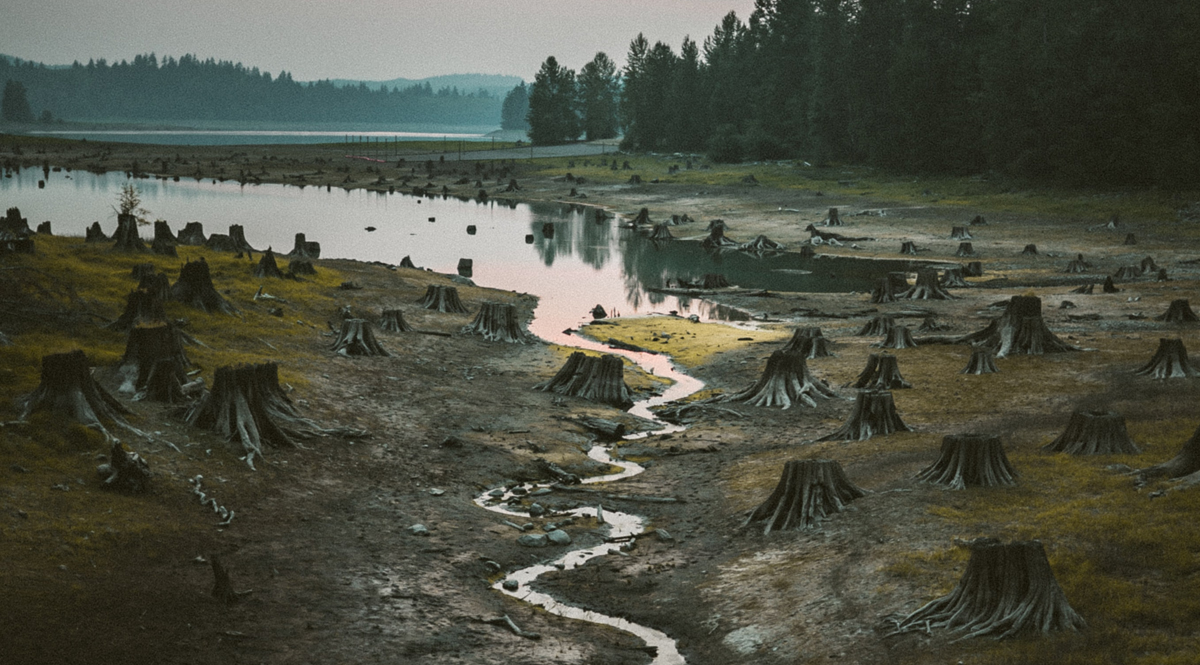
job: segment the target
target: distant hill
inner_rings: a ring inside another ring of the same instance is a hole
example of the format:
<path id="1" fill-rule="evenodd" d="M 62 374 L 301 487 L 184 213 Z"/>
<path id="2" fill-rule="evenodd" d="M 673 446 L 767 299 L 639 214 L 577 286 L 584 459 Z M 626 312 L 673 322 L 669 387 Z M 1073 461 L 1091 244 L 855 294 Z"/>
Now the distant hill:
<path id="1" fill-rule="evenodd" d="M 338 87 L 358 86 L 363 83 L 369 90 L 378 90 L 383 87 L 390 88 L 405 89 L 415 85 L 428 85 L 436 91 L 446 88 L 457 89 L 462 93 L 474 93 L 482 89 L 492 96 L 504 97 L 510 90 L 523 82 L 522 78 L 514 76 L 478 74 L 455 74 L 416 79 L 399 78 L 383 81 L 365 81 L 346 79 L 332 79 L 331 82 Z"/>
<path id="2" fill-rule="evenodd" d="M 66 69 L 72 66 L 70 65 L 47 65 L 5 54 L 0 53 L 0 61 L 2 61 L 9 65 L 13 65 L 30 64 L 35 65 L 49 69 Z"/>

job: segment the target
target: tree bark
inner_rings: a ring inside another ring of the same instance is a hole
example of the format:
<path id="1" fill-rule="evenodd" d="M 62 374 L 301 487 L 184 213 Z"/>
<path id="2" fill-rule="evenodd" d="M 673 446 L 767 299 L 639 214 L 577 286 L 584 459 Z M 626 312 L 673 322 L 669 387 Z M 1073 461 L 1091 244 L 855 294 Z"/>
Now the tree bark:
<path id="1" fill-rule="evenodd" d="M 1042 448 L 1050 452 L 1063 452 L 1075 455 L 1136 454 L 1141 451 L 1130 437 L 1126 428 L 1125 419 L 1120 413 L 1101 410 L 1077 410 L 1072 414 L 1065 430 L 1054 440 Z"/>
<path id="2" fill-rule="evenodd" d="M 82 350 L 42 356 L 41 377 L 39 387 L 24 399 L 20 420 L 25 420 L 32 414 L 43 411 L 50 411 L 64 415 L 86 426 L 100 431 L 107 437 L 112 438 L 102 422 L 107 420 L 137 433 L 124 419 L 130 412 L 93 380 L 88 361 Z"/>
<path id="3" fill-rule="evenodd" d="M 1127 265 L 1128 266 L 1123 266 L 1116 271 L 1112 277 L 1115 280 L 1128 281 L 1133 280 L 1141 276 L 1143 272 L 1139 266 Z"/>
<path id="4" fill-rule="evenodd" d="M 342 321 L 340 331 L 331 348 L 334 352 L 344 356 L 382 356 L 386 357 L 391 355 L 378 342 L 375 337 L 370 322 L 363 319 L 351 318 Z"/>
<path id="5" fill-rule="evenodd" d="M 983 276 L 983 271 L 981 262 L 977 261 L 973 261 L 967 263 L 963 271 L 965 276 L 970 277 L 979 277 Z"/>
<path id="6" fill-rule="evenodd" d="M 772 353 L 760 378 L 754 385 L 740 392 L 718 396 L 713 401 L 718 403 L 727 402 L 741 402 L 754 406 L 790 408 L 794 404 L 799 403 L 812 407 L 816 406 L 815 398 L 829 398 L 836 397 L 836 393 L 821 381 L 812 376 L 807 366 L 804 356 L 796 351 L 778 350 Z"/>
<path id="7" fill-rule="evenodd" d="M 912 431 L 902 422 L 895 409 L 892 393 L 886 390 L 860 390 L 857 395 L 853 409 L 845 424 L 837 430 L 821 438 L 816 441 L 841 441 L 866 440 L 877 434 L 886 435 L 896 432 Z"/>
<path id="8" fill-rule="evenodd" d="M 596 356 L 589 356 L 579 352 L 574 352 L 557 374 L 548 381 L 537 384 L 533 389 L 578 397 L 628 410 L 633 403 L 631 392 L 623 379 L 624 366 L 620 357 L 612 355 Z"/>
<path id="9" fill-rule="evenodd" d="M 529 335 L 522 329 L 518 319 L 515 305 L 489 302 L 484 302 L 472 323 L 462 328 L 463 334 L 479 335 L 483 336 L 485 340 L 495 342 L 518 343 L 525 344 L 529 339 Z"/>
<path id="10" fill-rule="evenodd" d="M 397 309 L 391 309 L 382 311 L 380 326 L 381 329 L 390 332 L 410 332 L 414 330 L 407 322 L 404 318 L 401 310 Z"/>
<path id="11" fill-rule="evenodd" d="M 956 490 L 972 487 L 990 487 L 1015 485 L 1015 472 L 1005 454 L 999 437 L 976 434 L 945 435 L 938 460 L 917 474 L 917 478 L 926 482 Z"/>
<path id="12" fill-rule="evenodd" d="M 886 334 L 885 339 L 872 345 L 872 347 L 879 348 L 897 349 L 914 348 L 918 345 L 913 339 L 911 333 L 907 327 L 902 325 L 895 325 Z"/>
<path id="13" fill-rule="evenodd" d="M 1110 294 L 1117 293 L 1121 290 L 1116 287 L 1112 276 L 1107 276 L 1104 281 L 1102 289 L 1103 293 Z"/>
<path id="14" fill-rule="evenodd" d="M 188 261 L 181 269 L 178 279 L 171 289 L 171 295 L 172 299 L 208 313 L 221 313 L 232 314 L 237 310 L 215 290 L 207 262 L 202 257 L 196 261 Z"/>
<path id="15" fill-rule="evenodd" d="M 1189 378 L 1200 376 L 1200 372 L 1190 363 L 1186 349 L 1181 338 L 1160 338 L 1158 348 L 1148 363 L 1134 372 L 1138 375 L 1147 376 L 1156 379 L 1181 378 Z"/>
<path id="16" fill-rule="evenodd" d="M 857 333 L 858 336 L 871 336 L 886 335 L 895 325 L 894 320 L 891 316 L 881 315 L 873 318 L 864 325 Z"/>
<path id="17" fill-rule="evenodd" d="M 765 535 L 772 531 L 812 529 L 831 514 L 842 511 L 851 501 L 865 496 L 865 492 L 850 482 L 839 462 L 825 459 L 811 459 L 786 461 L 779 481 L 771 495 L 748 516 L 742 528 L 761 523 Z"/>
<path id="18" fill-rule="evenodd" d="M 468 313 L 467 309 L 460 300 L 456 287 L 430 284 L 424 296 L 416 302 L 425 308 L 445 313 Z"/>
<path id="19" fill-rule="evenodd" d="M 175 234 L 171 231 L 168 222 L 161 220 L 154 222 L 154 238 L 151 248 L 153 253 L 165 256 L 177 257 L 176 240 Z"/>
<path id="20" fill-rule="evenodd" d="M 881 390 L 907 389 L 912 388 L 912 384 L 904 379 L 898 370 L 898 360 L 895 355 L 885 354 L 870 354 L 866 366 L 851 386 L 858 389 Z"/>
<path id="21" fill-rule="evenodd" d="M 996 373 L 999 371 L 995 363 L 993 353 L 990 349 L 980 346 L 974 346 L 972 350 L 971 356 L 966 367 L 959 373 L 977 375 L 989 373 Z"/>

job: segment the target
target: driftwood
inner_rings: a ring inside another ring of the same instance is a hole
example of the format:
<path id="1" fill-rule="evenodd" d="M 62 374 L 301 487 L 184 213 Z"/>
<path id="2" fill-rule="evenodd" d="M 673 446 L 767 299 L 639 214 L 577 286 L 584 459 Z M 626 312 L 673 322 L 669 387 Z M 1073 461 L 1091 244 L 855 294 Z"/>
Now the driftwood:
<path id="1" fill-rule="evenodd" d="M 960 373 L 978 375 L 988 373 L 996 373 L 999 371 L 995 363 L 993 352 L 988 348 L 980 346 L 972 347 L 972 353 L 967 365 Z"/>
<path id="2" fill-rule="evenodd" d="M 131 252 L 146 252 L 147 249 L 138 232 L 136 217 L 130 214 L 119 214 L 118 219 L 118 225 L 113 237 L 114 241 L 113 250 Z"/>
<path id="3" fill-rule="evenodd" d="M 630 390 L 623 380 L 624 365 L 620 357 L 612 355 L 596 356 L 589 356 L 581 352 L 574 352 L 556 375 L 549 380 L 535 385 L 534 390 L 578 397 L 626 409 L 633 404 Z"/>
<path id="4" fill-rule="evenodd" d="M 188 261 L 180 270 L 179 278 L 171 289 L 171 298 L 184 304 L 208 313 L 233 313 L 237 310 L 219 293 L 215 290 L 207 261 L 202 257 L 196 261 Z"/>
<path id="5" fill-rule="evenodd" d="M 895 409 L 892 393 L 886 390 L 860 390 L 857 395 L 853 409 L 844 425 L 828 435 L 821 437 L 816 441 L 839 441 L 866 440 L 877 434 L 886 435 L 896 432 L 911 431 L 911 429 L 902 422 Z"/>
<path id="6" fill-rule="evenodd" d="M 910 300 L 917 299 L 923 300 L 932 299 L 955 299 L 939 284 L 937 270 L 929 269 L 922 269 L 917 271 L 916 284 L 896 297 Z"/>
<path id="7" fill-rule="evenodd" d="M 91 243 L 94 242 L 105 242 L 110 239 L 103 231 L 98 220 L 91 225 L 91 226 L 86 229 L 85 236 L 85 242 Z"/>
<path id="8" fill-rule="evenodd" d="M 202 246 L 206 244 L 207 240 L 201 222 L 188 222 L 178 234 L 176 240 L 179 245 L 194 246 Z"/>
<path id="9" fill-rule="evenodd" d="M 416 302 L 425 308 L 445 313 L 467 313 L 468 311 L 459 298 L 457 287 L 430 284 L 422 298 Z"/>
<path id="10" fill-rule="evenodd" d="M 1117 412 L 1102 410 L 1077 410 L 1072 414 L 1064 432 L 1042 449 L 1052 452 L 1061 452 L 1077 455 L 1120 454 L 1136 454 L 1141 451 L 1128 435 L 1124 416 Z"/>
<path id="11" fill-rule="evenodd" d="M 620 422 L 605 419 L 590 417 L 580 417 L 572 420 L 586 429 L 604 439 L 615 440 L 619 439 L 627 434 L 627 428 L 625 424 Z"/>
<path id="12" fill-rule="evenodd" d="M 481 308 L 472 323 L 462 328 L 462 334 L 479 335 L 489 341 L 496 342 L 519 343 L 523 344 L 529 341 L 529 334 L 522 330 L 515 305 L 502 303 L 486 302 L 481 304 Z"/>
<path id="13" fill-rule="evenodd" d="M 1000 358 L 1010 355 L 1036 355 L 1080 350 L 1078 348 L 1061 341 L 1047 328 L 1041 314 L 1041 299 L 1035 296 L 1012 296 L 1003 315 L 994 320 L 983 330 L 958 338 L 955 343 L 964 343 L 982 346 L 994 352 Z"/>
<path id="14" fill-rule="evenodd" d="M 1173 299 L 1166 312 L 1156 317 L 1155 320 L 1173 323 L 1185 323 L 1196 322 L 1200 319 L 1190 307 L 1189 299 Z"/>
<path id="15" fill-rule="evenodd" d="M 107 462 L 97 466 L 97 472 L 104 486 L 108 488 L 131 493 L 141 493 L 147 489 L 151 474 L 148 463 L 139 455 L 135 452 L 127 451 L 120 442 L 112 440 Z"/>
<path id="16" fill-rule="evenodd" d="M 403 312 L 399 309 L 391 309 L 382 311 L 380 325 L 381 329 L 388 332 L 410 332 L 415 329 L 407 323 L 403 316 Z"/>
<path id="17" fill-rule="evenodd" d="M 972 487 L 990 487 L 1015 485 L 1015 472 L 1005 454 L 999 437 L 977 434 L 946 435 L 943 440 L 939 457 L 934 463 L 917 474 L 917 478 L 929 483 L 956 490 Z"/>
<path id="18" fill-rule="evenodd" d="M 813 407 L 817 406 L 814 398 L 831 398 L 837 396 L 825 383 L 813 377 L 808 369 L 804 355 L 795 351 L 786 351 L 781 349 L 772 353 L 760 378 L 754 385 L 740 392 L 722 395 L 712 399 L 715 403 L 740 402 L 755 406 L 789 408 L 797 403 Z"/>
<path id="19" fill-rule="evenodd" d="M 803 327 L 795 330 L 791 339 L 783 348 L 784 351 L 800 353 L 804 358 L 809 359 L 828 357 L 834 356 L 830 348 L 831 342 L 824 337 L 819 327 Z"/>
<path id="20" fill-rule="evenodd" d="M 896 356 L 889 354 L 870 354 L 866 366 L 851 386 L 858 389 L 883 390 L 906 389 L 911 388 L 912 384 L 905 380 L 900 373 Z"/>
<path id="21" fill-rule="evenodd" d="M 779 481 L 771 495 L 748 516 L 742 528 L 761 523 L 765 535 L 772 531 L 813 529 L 830 514 L 842 511 L 851 501 L 865 496 L 865 492 L 850 481 L 838 461 L 825 459 L 811 459 L 786 461 Z"/>
<path id="22" fill-rule="evenodd" d="M 874 317 L 863 326 L 857 333 L 858 336 L 871 336 L 886 335 L 895 325 L 894 320 L 891 316 L 883 315 Z"/>
<path id="23" fill-rule="evenodd" d="M 1156 379 L 1181 378 L 1189 378 L 1200 376 L 1200 372 L 1190 363 L 1186 349 L 1181 338 L 1160 338 L 1158 348 L 1148 363 L 1134 372 L 1138 375 L 1147 376 Z"/>
<path id="24" fill-rule="evenodd" d="M 1157 465 L 1139 470 L 1134 473 L 1145 479 L 1156 478 L 1174 479 L 1195 474 L 1200 470 L 1200 428 L 1199 426 L 1188 440 L 1184 442 L 1179 453 L 1173 458 Z"/>
<path id="25" fill-rule="evenodd" d="M 261 256 L 259 261 L 253 271 L 253 275 L 258 278 L 276 278 L 283 279 L 284 275 L 277 265 L 274 254 L 271 248 L 268 248 Z"/>
<path id="26" fill-rule="evenodd" d="M 913 339 L 911 333 L 907 327 L 902 325 L 894 325 L 886 334 L 885 339 L 870 346 L 877 348 L 899 349 L 914 348 L 918 345 Z"/>
<path id="27" fill-rule="evenodd" d="M 382 347 L 375 338 L 370 322 L 363 319 L 349 318 L 342 321 L 340 331 L 331 348 L 334 352 L 344 356 L 390 356 L 391 354 Z"/>
<path id="28" fill-rule="evenodd" d="M 1082 630 L 1087 624 L 1071 607 L 1055 578 L 1040 540 L 1006 543 L 992 538 L 980 538 L 970 544 L 971 554 L 966 570 L 951 593 L 929 603 L 897 622 L 897 633 L 941 627 L 963 635 L 961 639 L 992 635 L 1000 639 L 1024 633 L 1047 633 L 1053 631 Z"/>
<path id="29" fill-rule="evenodd" d="M 137 433 L 124 419 L 130 412 L 93 380 L 87 358 L 82 350 L 42 356 L 41 379 L 38 387 L 24 399 L 20 419 L 25 420 L 34 413 L 47 411 L 63 415 L 83 425 L 97 430 L 112 438 L 102 421 L 109 421 Z"/>

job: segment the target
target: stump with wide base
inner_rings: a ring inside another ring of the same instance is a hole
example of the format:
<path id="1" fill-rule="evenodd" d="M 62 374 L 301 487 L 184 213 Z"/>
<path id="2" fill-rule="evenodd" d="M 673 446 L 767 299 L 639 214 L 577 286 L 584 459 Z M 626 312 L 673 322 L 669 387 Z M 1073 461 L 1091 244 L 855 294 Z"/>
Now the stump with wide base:
<path id="1" fill-rule="evenodd" d="M 1181 338 L 1160 338 L 1158 348 L 1148 363 L 1134 372 L 1138 375 L 1147 376 L 1156 379 L 1181 378 L 1190 378 L 1198 376 L 1200 372 L 1190 363 L 1186 349 Z"/>
<path id="2" fill-rule="evenodd" d="M 444 313 L 468 313 L 467 309 L 460 300 L 456 287 L 441 285 L 430 284 L 422 298 L 416 302 L 426 309 L 435 310 Z"/>
<path id="3" fill-rule="evenodd" d="M 320 243 L 315 241 L 307 241 L 305 233 L 295 233 L 294 248 L 286 255 L 290 258 L 307 259 L 319 259 L 321 251 Z"/>
<path id="4" fill-rule="evenodd" d="M 1116 412 L 1104 410 L 1077 410 L 1072 414 L 1065 430 L 1054 440 L 1042 448 L 1050 452 L 1063 452 L 1075 455 L 1129 454 L 1136 454 L 1141 451 L 1128 434 L 1124 416 Z"/>
<path id="5" fill-rule="evenodd" d="M 166 321 L 167 317 L 162 299 L 155 293 L 147 289 L 137 289 L 128 294 L 124 311 L 118 319 L 106 327 L 112 330 L 127 331 L 137 325 Z"/>
<path id="6" fill-rule="evenodd" d="M 107 462 L 97 466 L 97 472 L 105 488 L 132 493 L 141 493 L 147 489 L 151 474 L 148 463 L 139 455 L 135 452 L 127 451 L 121 443 L 114 440 L 111 444 Z"/>
<path id="7" fill-rule="evenodd" d="M 521 327 L 515 305 L 506 303 L 484 302 L 472 323 L 462 328 L 463 334 L 478 335 L 489 341 L 512 343 L 526 343 L 530 337 Z"/>
<path id="8" fill-rule="evenodd" d="M 964 270 L 961 268 L 951 268 L 944 271 L 940 279 L 940 285 L 945 288 L 964 288 L 970 286 L 965 280 Z"/>
<path id="9" fill-rule="evenodd" d="M 1036 355 L 1080 350 L 1078 348 L 1061 341 L 1047 328 L 1041 314 L 1041 299 L 1035 296 L 1012 296 L 1003 314 L 982 330 L 957 339 L 954 343 L 966 343 L 982 346 L 994 352 L 997 358 L 1010 355 Z"/>
<path id="10" fill-rule="evenodd" d="M 971 242 L 961 242 L 956 252 L 956 257 L 974 257 L 979 255 L 975 251 Z"/>
<path id="11" fill-rule="evenodd" d="M 919 472 L 916 477 L 928 483 L 956 490 L 972 487 L 990 487 L 1015 485 L 1015 472 L 1005 454 L 999 437 L 970 433 L 965 434 L 947 435 L 943 439 L 939 457 L 933 464 Z"/>
<path id="12" fill-rule="evenodd" d="M 891 281 L 887 276 L 879 279 L 877 286 L 872 290 L 870 302 L 874 304 L 879 304 L 895 302 L 897 298 Z"/>
<path id="13" fill-rule="evenodd" d="M 659 223 L 654 226 L 649 236 L 649 239 L 660 242 L 667 242 L 673 240 L 674 238 L 667 223 Z"/>
<path id="14" fill-rule="evenodd" d="M 140 398 L 173 403 L 182 400 L 181 386 L 187 381 L 187 371 L 191 364 L 184 350 L 180 331 L 170 322 L 158 322 L 153 324 L 135 326 L 129 330 L 125 353 L 118 365 L 118 371 L 123 377 L 122 392 L 133 392 Z"/>
<path id="15" fill-rule="evenodd" d="M 824 337 L 820 327 L 803 327 L 796 330 L 787 344 L 783 347 L 783 351 L 793 351 L 798 352 L 807 359 L 830 357 L 834 356 L 830 348 L 831 344 L 828 339 Z"/>
<path id="16" fill-rule="evenodd" d="M 1084 273 L 1092 268 L 1092 264 L 1084 260 L 1083 254 L 1077 254 L 1077 257 L 1069 262 L 1064 272 L 1069 273 Z"/>
<path id="17" fill-rule="evenodd" d="M 117 251 L 136 252 L 146 252 L 147 248 L 144 242 L 140 237 L 137 226 L 137 218 L 130 214 L 119 214 L 118 219 L 118 227 L 113 236 L 114 242 L 113 249 Z"/>
<path id="18" fill-rule="evenodd" d="M 124 419 L 130 412 L 93 380 L 87 357 L 81 349 L 69 352 L 45 355 L 42 359 L 40 384 L 32 393 L 24 398 L 20 420 L 25 420 L 34 413 L 47 411 L 63 415 L 83 425 L 97 430 L 110 437 L 103 423 L 108 421 L 136 432 Z"/>
<path id="19" fill-rule="evenodd" d="M 953 226 L 950 239 L 955 240 L 970 240 L 974 238 L 967 229 L 967 227 L 961 226 Z"/>
<path id="20" fill-rule="evenodd" d="M 740 246 L 738 242 L 729 238 L 724 235 L 725 225 L 716 226 L 711 230 L 709 235 L 701 242 L 701 246 L 706 249 L 733 248 Z"/>
<path id="21" fill-rule="evenodd" d="M 1154 466 L 1139 470 L 1134 472 L 1144 479 L 1159 478 L 1173 479 L 1193 475 L 1200 471 L 1200 427 L 1198 427 L 1187 441 L 1183 444 L 1179 453 L 1172 459 Z M 1195 476 L 1187 480 L 1195 480 Z"/>
<path id="22" fill-rule="evenodd" d="M 884 353 L 885 354 L 870 354 L 865 368 L 851 385 L 852 388 L 874 390 L 888 390 L 912 388 L 912 384 L 904 379 L 898 368 L 898 361 L 896 356 Z"/>
<path id="23" fill-rule="evenodd" d="M 1027 244 L 1024 248 L 1021 254 L 1027 256 L 1038 255 L 1038 250 L 1036 244 Z"/>
<path id="24" fill-rule="evenodd" d="M 181 269 L 178 279 L 171 289 L 171 298 L 184 304 L 208 313 L 233 313 L 237 310 L 216 290 L 213 284 L 208 264 L 203 257 L 196 261 L 188 261 Z"/>
<path id="25" fill-rule="evenodd" d="M 740 246 L 740 250 L 758 254 L 782 251 L 786 248 L 783 244 L 772 240 L 764 235 L 759 235 L 753 240 Z"/>
<path id="26" fill-rule="evenodd" d="M 858 336 L 871 336 L 886 335 L 895 325 L 893 317 L 884 315 L 874 317 L 863 326 L 857 333 Z"/>
<path id="27" fill-rule="evenodd" d="M 624 409 L 630 408 L 633 402 L 630 391 L 623 378 L 624 365 L 620 357 L 612 355 L 590 356 L 580 352 L 574 352 L 556 375 L 547 381 L 534 385 L 535 390 L 579 397 Z"/>
<path id="28" fill-rule="evenodd" d="M 85 242 L 91 243 L 94 242 L 105 242 L 109 240 L 109 238 L 103 231 L 98 220 L 91 225 L 91 226 L 86 229 L 85 236 Z"/>
<path id="29" fill-rule="evenodd" d="M 385 331 L 390 332 L 410 332 L 414 330 L 403 317 L 403 312 L 399 309 L 391 309 L 383 311 L 381 315 L 380 328 Z"/>
<path id="30" fill-rule="evenodd" d="M 805 358 L 800 352 L 781 350 L 772 353 L 760 378 L 753 386 L 739 392 L 714 397 L 714 402 L 738 402 L 756 406 L 789 408 L 797 403 L 812 407 L 816 406 L 815 398 L 831 398 L 837 396 L 829 387 L 813 376 L 808 369 Z"/>
<path id="31" fill-rule="evenodd" d="M 772 531 L 812 529 L 831 514 L 842 511 L 851 501 L 865 496 L 865 492 L 850 482 L 839 462 L 826 459 L 811 459 L 786 461 L 780 480 L 771 495 L 748 516 L 743 528 L 761 525 L 765 535 Z"/>
<path id="32" fill-rule="evenodd" d="M 918 345 L 914 340 L 907 326 L 899 325 L 894 325 L 887 333 L 885 339 L 870 346 L 877 348 L 899 349 L 914 348 Z"/>
<path id="33" fill-rule="evenodd" d="M 1112 276 L 1107 276 L 1103 284 L 1102 289 L 1103 293 L 1110 294 L 1117 293 L 1121 290 L 1116 287 Z"/>
<path id="34" fill-rule="evenodd" d="M 885 390 L 859 390 L 852 412 L 843 426 L 830 434 L 820 438 L 816 441 L 860 441 L 869 439 L 875 435 L 886 435 L 896 432 L 912 431 L 902 421 L 896 412 L 892 392 Z"/>
<path id="35" fill-rule="evenodd" d="M 283 279 L 284 275 L 278 266 L 272 249 L 268 248 L 261 256 L 259 261 L 253 271 L 253 275 L 257 278 L 274 278 Z"/>
<path id="36" fill-rule="evenodd" d="M 828 214 L 823 223 L 826 226 L 841 226 L 844 225 L 839 215 L 838 208 L 829 208 Z"/>
<path id="37" fill-rule="evenodd" d="M 1001 639 L 1027 633 L 1047 633 L 1052 631 L 1083 630 L 1087 625 L 1069 604 L 1051 569 L 1041 542 L 1036 540 L 1004 543 L 992 538 L 981 538 L 970 543 L 971 555 L 960 581 L 950 593 L 927 604 L 897 622 L 897 633 L 938 628 L 961 634 L 961 640 L 989 635 Z"/>
<path id="38" fill-rule="evenodd" d="M 391 354 L 384 349 L 375 338 L 370 322 L 363 319 L 349 318 L 342 321 L 340 331 L 331 348 L 335 352 L 344 356 L 390 356 Z"/>
<path id="39" fill-rule="evenodd" d="M 203 230 L 202 222 L 188 222 L 178 234 L 176 240 L 179 245 L 196 246 L 202 246 L 206 244 L 207 239 Z"/>
<path id="40" fill-rule="evenodd" d="M 996 373 L 999 371 L 995 363 L 994 355 L 991 349 L 981 346 L 974 346 L 971 355 L 967 365 L 960 373 L 977 375 L 989 373 Z"/>
<path id="41" fill-rule="evenodd" d="M 1189 299 L 1173 299 L 1166 312 L 1156 317 L 1155 320 L 1173 323 L 1185 323 L 1196 322 L 1199 320 L 1195 312 L 1190 307 Z"/>

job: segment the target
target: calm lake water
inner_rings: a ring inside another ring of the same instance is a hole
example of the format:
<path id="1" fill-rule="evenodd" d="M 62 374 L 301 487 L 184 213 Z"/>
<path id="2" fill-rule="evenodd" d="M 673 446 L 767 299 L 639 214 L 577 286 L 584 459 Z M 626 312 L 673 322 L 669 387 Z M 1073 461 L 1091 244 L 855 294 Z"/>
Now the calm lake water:
<path id="1" fill-rule="evenodd" d="M 75 131 L 71 130 L 36 130 L 28 133 L 32 135 L 51 136 L 58 138 L 113 142 L 203 146 L 230 145 L 324 144 L 346 142 L 379 145 L 408 141 L 442 140 L 456 142 L 483 142 L 491 140 L 484 128 L 476 130 L 460 128 L 448 128 L 444 131 L 402 131 L 342 130 L 179 129 L 161 130 L 127 129 Z"/>

